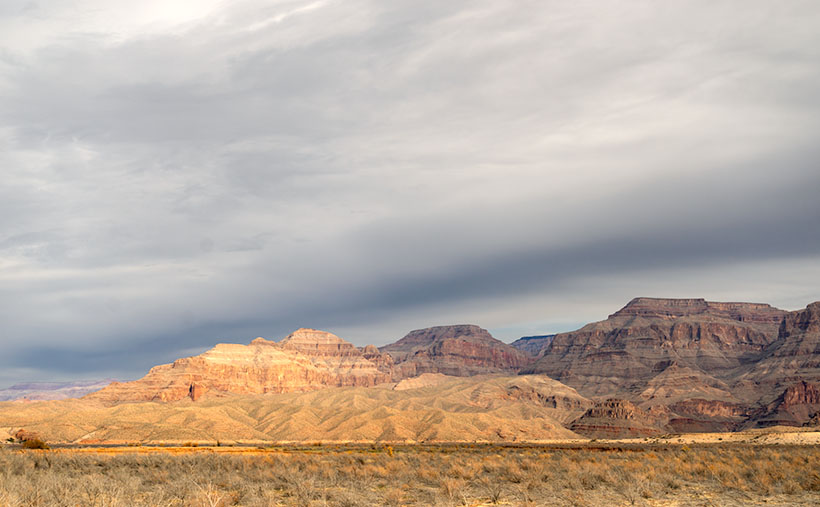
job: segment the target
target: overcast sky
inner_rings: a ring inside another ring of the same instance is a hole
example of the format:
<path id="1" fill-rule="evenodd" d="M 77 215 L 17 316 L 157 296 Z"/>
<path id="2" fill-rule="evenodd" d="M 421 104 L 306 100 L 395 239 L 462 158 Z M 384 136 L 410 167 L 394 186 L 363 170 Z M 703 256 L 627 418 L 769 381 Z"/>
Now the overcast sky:
<path id="1" fill-rule="evenodd" d="M 477 323 L 507 342 L 523 335 L 570 330 L 614 312 L 635 296 L 683 297 L 764 302 L 795 310 L 820 297 L 820 4 L 815 1 L 445 1 L 77 0 L 70 2 L 2 0 L 0 15 L 0 387 L 18 381 L 141 376 L 150 366 L 200 352 L 220 341 L 246 343 L 258 335 L 279 340 L 297 327 L 325 328 L 359 345 L 391 343 L 413 328 L 453 323 Z"/>

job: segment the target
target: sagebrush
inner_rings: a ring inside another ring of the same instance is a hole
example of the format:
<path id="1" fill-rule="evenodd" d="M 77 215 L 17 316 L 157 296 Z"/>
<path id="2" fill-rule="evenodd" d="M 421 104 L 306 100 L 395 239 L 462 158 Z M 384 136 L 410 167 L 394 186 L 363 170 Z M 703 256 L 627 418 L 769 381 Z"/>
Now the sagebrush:
<path id="1" fill-rule="evenodd" d="M 694 447 L 594 447 L 560 448 L 548 446 L 453 445 L 449 446 L 315 446 L 298 448 L 246 449 L 187 449 L 185 453 L 155 452 L 132 454 L 81 453 L 68 450 L 30 451 L 5 449 L 0 452 L 0 506 L 77 505 L 103 506 L 158 505 L 180 506 L 279 505 L 353 506 L 360 505 L 645 505 L 708 498 L 711 504 L 738 504 L 760 503 L 788 505 L 820 503 L 820 450 L 814 447 L 721 445 Z"/>

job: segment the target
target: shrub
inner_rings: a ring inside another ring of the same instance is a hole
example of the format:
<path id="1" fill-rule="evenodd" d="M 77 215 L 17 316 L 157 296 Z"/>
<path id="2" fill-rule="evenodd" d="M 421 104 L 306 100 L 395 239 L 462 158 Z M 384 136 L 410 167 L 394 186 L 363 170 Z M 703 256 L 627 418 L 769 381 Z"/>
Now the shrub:
<path id="1" fill-rule="evenodd" d="M 35 438 L 26 440 L 22 444 L 23 449 L 48 449 L 50 448 L 47 443 L 40 439 Z"/>

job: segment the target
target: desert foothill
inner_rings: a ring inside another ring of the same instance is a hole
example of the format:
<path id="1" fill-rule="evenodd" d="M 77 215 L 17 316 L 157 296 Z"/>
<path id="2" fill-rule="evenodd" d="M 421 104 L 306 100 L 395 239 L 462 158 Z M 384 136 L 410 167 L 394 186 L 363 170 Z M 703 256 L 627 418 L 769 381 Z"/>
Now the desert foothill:
<path id="1" fill-rule="evenodd" d="M 358 347 L 328 332 L 300 328 L 277 342 L 258 337 L 247 344 L 219 344 L 202 354 L 153 367 L 141 380 L 111 383 L 79 398 L 43 401 L 24 398 L 0 403 L 0 431 L 4 432 L 2 499 L 9 503 L 46 504 L 57 495 L 69 504 L 214 505 L 479 505 L 733 503 L 813 504 L 820 500 L 820 302 L 790 313 L 765 304 L 708 302 L 702 299 L 636 298 L 606 319 L 571 332 L 542 337 L 538 351 L 532 338 L 506 345 L 476 325 L 440 326 L 412 331 L 390 345 Z M 89 479 L 81 486 L 72 481 L 72 473 Z M 179 478 L 172 472 L 180 466 L 187 471 Z"/>
<path id="2" fill-rule="evenodd" d="M 1 0 L 0 5 L 0 507 L 611 507 L 820 506 L 820 2 L 756 0 L 667 1 L 451 0 Z"/>

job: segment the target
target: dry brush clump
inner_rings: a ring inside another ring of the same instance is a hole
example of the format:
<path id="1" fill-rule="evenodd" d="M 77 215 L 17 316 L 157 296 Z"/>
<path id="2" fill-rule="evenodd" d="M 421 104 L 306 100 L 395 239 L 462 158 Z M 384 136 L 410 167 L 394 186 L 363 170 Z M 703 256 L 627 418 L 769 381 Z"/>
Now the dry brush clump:
<path id="1" fill-rule="evenodd" d="M 711 498 L 713 503 L 743 503 L 764 502 L 781 505 L 820 503 L 820 450 L 814 447 L 725 445 L 710 446 L 580 447 L 471 445 L 378 447 L 374 446 L 318 446 L 211 452 L 216 449 L 189 449 L 183 453 L 157 452 L 117 454 L 38 450 L 0 449 L 0 506 L 87 505 L 91 506 L 162 505 L 176 506 L 285 505 L 313 506 L 402 505 L 639 505 L 683 501 L 697 496 Z"/>

